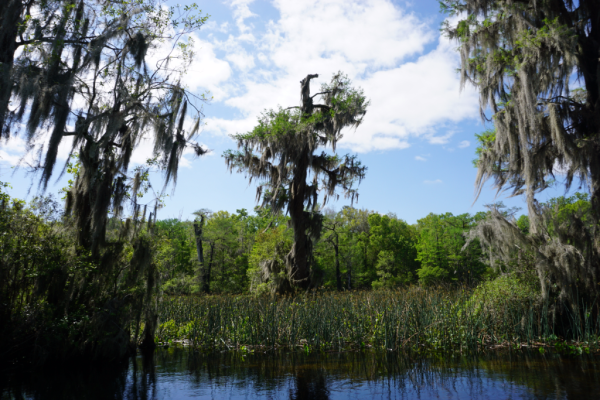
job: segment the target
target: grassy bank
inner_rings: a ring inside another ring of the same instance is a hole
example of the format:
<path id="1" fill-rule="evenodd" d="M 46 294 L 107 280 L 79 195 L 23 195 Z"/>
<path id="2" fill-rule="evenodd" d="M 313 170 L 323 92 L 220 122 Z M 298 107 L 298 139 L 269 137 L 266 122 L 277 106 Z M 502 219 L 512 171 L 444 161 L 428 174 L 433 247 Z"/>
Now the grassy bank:
<path id="1" fill-rule="evenodd" d="M 549 312 L 551 305 L 541 305 L 526 299 L 507 301 L 501 298 L 490 301 L 484 292 L 475 296 L 468 290 L 428 289 L 413 287 L 397 291 L 336 293 L 315 293 L 292 297 L 210 296 L 202 297 L 175 297 L 163 300 L 159 312 L 161 324 L 158 330 L 156 340 L 162 344 L 182 342 L 200 349 L 211 349 L 251 351 L 258 348 L 296 348 L 308 351 L 335 351 L 368 348 L 395 350 L 409 349 L 423 351 L 478 351 L 503 347 L 554 347 L 573 352 L 598 351 L 600 328 L 597 315 L 578 320 L 567 312 L 560 314 Z"/>

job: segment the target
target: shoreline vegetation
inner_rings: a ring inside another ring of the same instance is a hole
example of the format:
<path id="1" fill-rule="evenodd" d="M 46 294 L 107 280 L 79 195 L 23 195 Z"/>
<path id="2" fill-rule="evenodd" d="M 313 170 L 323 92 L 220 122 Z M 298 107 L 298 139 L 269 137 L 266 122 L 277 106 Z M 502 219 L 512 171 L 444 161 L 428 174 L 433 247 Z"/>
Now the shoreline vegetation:
<path id="1" fill-rule="evenodd" d="M 4 345 L 0 354 L 8 363 L 8 368 L 85 360 L 101 363 L 113 362 L 141 350 L 150 351 L 156 346 L 183 346 L 200 351 L 238 351 L 242 353 L 280 349 L 308 352 L 375 350 L 424 353 L 474 353 L 510 349 L 529 349 L 575 355 L 600 352 L 600 310 L 594 297 L 583 296 L 573 303 L 554 292 L 544 300 L 529 251 L 515 251 L 508 263 L 497 262 L 495 271 L 485 261 L 486 253 L 475 243 L 466 244 L 466 232 L 487 216 L 430 215 L 411 226 L 394 216 L 346 208 L 335 214 L 325 214 L 324 226 L 333 227 L 314 245 L 313 282 L 322 282 L 319 287 L 279 295 L 269 281 L 261 281 L 261 262 L 279 257 L 279 279 L 286 279 L 282 260 L 292 244 L 284 216 L 274 218 L 265 210 L 258 209 L 254 216 L 241 209 L 237 215 L 220 212 L 208 214 L 202 221 L 205 263 L 211 274 L 203 276 L 197 260 L 197 222 L 173 220 L 150 221 L 141 216 L 134 223 L 142 242 L 125 243 L 110 273 L 102 275 L 102 292 L 95 293 L 89 279 L 97 279 L 101 264 L 73 245 L 74 232 L 58 203 L 50 198 L 38 198 L 28 204 L 3 192 L 0 210 L 0 246 L 3 277 L 0 286 L 4 304 L 0 336 Z M 590 201 L 582 196 L 560 200 L 559 213 L 585 210 Z M 107 237 L 116 237 L 123 228 L 123 221 L 109 220 Z M 137 277 L 126 270 L 137 262 L 147 265 Z M 522 217 L 514 224 L 526 234 L 528 225 Z M 145 299 L 143 308 L 131 301 Z M 344 290 L 336 290 L 341 276 Z"/>
<path id="2" fill-rule="evenodd" d="M 541 352 L 552 351 L 574 355 L 600 353 L 600 326 L 598 316 L 588 315 L 584 321 L 577 320 L 564 309 L 563 313 L 554 313 L 551 306 L 541 304 L 533 299 L 503 292 L 484 284 L 474 290 L 448 287 L 429 288 L 413 287 L 398 290 L 335 292 L 314 290 L 305 294 L 293 296 L 252 296 L 248 295 L 176 296 L 165 299 L 159 308 L 159 317 L 162 321 L 157 330 L 156 341 L 159 346 L 188 346 L 199 351 L 232 351 L 247 352 L 286 349 L 310 352 L 330 352 L 366 350 L 405 351 L 420 353 L 475 353 L 506 349 L 531 349 Z"/>

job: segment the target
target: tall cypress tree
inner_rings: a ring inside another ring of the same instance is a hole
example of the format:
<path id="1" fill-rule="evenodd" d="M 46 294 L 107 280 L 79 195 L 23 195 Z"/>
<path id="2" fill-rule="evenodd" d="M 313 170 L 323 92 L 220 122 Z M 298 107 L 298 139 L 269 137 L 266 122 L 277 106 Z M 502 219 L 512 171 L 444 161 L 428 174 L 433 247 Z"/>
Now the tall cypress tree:
<path id="1" fill-rule="evenodd" d="M 352 87 L 348 78 L 339 73 L 334 75 L 330 83 L 322 86 L 320 92 L 310 96 L 310 81 L 319 75 L 309 75 L 300 82 L 301 105 L 283 109 L 266 111 L 259 119 L 259 123 L 250 133 L 233 135 L 241 150 L 225 152 L 224 157 L 230 169 L 249 174 L 250 179 L 262 179 L 257 189 L 257 198 L 263 197 L 263 205 L 268 206 L 275 212 L 285 211 L 289 213 L 294 234 L 294 243 L 286 259 L 287 276 L 290 283 L 302 288 L 310 287 L 310 266 L 312 254 L 312 241 L 320 236 L 323 217 L 317 210 L 319 193 L 323 194 L 323 205 L 329 197 L 336 196 L 336 189 L 341 188 L 345 196 L 354 200 L 359 195 L 353 185 L 364 177 L 366 169 L 353 155 L 338 156 L 325 153 L 315 154 L 319 147 L 331 147 L 335 152 L 337 142 L 341 139 L 343 128 L 357 127 L 362 121 L 369 103 L 361 90 Z M 319 96 L 324 102 L 316 105 L 312 100 Z M 263 276 L 269 276 L 268 262 Z M 308 181 L 310 173 L 312 181 Z"/>

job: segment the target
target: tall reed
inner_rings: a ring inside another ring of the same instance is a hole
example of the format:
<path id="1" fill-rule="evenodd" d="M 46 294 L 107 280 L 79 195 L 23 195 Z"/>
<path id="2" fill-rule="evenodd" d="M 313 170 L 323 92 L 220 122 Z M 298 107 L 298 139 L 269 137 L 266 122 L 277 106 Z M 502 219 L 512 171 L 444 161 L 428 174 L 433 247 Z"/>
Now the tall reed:
<path id="1" fill-rule="evenodd" d="M 492 309 L 473 302 L 470 290 L 425 289 L 414 287 L 402 290 L 382 292 L 314 293 L 291 297 L 213 296 L 199 297 L 174 297 L 163 301 L 159 310 L 161 323 L 156 340 L 163 343 L 181 340 L 197 348 L 240 349 L 291 347 L 320 351 L 366 348 L 397 350 L 401 349 L 445 351 L 477 351 L 498 346 L 542 346 L 550 340 L 557 341 L 555 318 L 549 318 L 547 306 L 521 302 L 506 302 Z M 569 333 L 566 339 L 585 343 L 588 348 L 597 348 L 600 329 L 598 315 L 579 321 L 567 318 L 568 327 L 559 331 Z"/>

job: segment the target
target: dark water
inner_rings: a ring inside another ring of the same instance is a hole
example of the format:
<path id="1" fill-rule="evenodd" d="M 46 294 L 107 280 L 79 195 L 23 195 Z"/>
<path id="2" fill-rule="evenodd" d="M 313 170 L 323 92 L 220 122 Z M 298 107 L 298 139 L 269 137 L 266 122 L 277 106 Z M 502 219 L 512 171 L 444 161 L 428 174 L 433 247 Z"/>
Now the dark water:
<path id="1" fill-rule="evenodd" d="M 0 376 L 1 399 L 250 399 L 260 398 L 273 399 L 532 399 L 600 399 L 600 356 L 570 356 L 510 353 L 473 357 L 415 358 L 387 353 L 332 353 L 308 355 L 301 353 L 256 353 L 243 356 L 239 353 L 196 354 L 184 349 L 158 350 L 153 357 L 137 357 L 122 365 L 99 369 L 91 367 L 55 368 L 24 375 Z"/>

